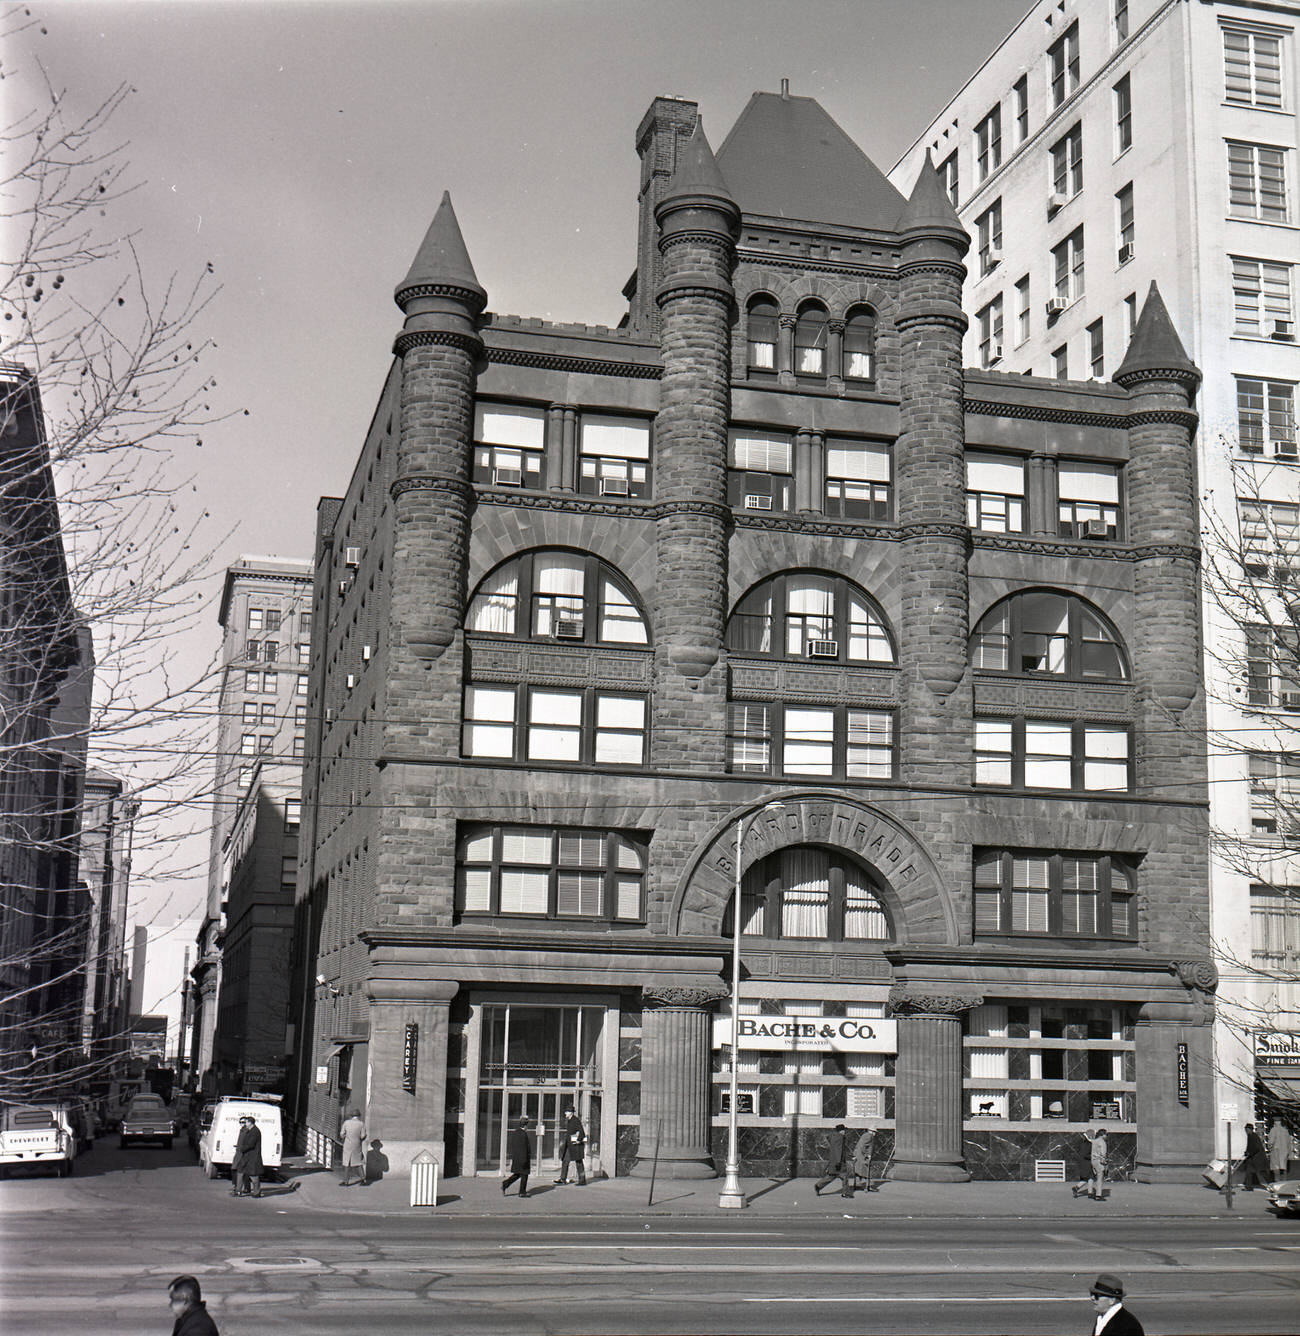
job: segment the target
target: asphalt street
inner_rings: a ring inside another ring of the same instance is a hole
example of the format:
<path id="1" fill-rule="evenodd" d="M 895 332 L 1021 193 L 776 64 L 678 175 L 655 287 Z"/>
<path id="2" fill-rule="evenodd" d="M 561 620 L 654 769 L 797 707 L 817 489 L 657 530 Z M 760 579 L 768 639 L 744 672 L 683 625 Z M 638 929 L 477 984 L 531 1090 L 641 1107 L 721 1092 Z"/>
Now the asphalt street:
<path id="1" fill-rule="evenodd" d="M 943 1219 L 738 1217 L 714 1214 L 652 1219 L 546 1214 L 543 1196 L 529 1215 L 359 1215 L 310 1203 L 281 1187 L 259 1201 L 230 1198 L 228 1181 L 206 1181 L 186 1151 L 99 1143 L 69 1180 L 18 1178 L 0 1184 L 0 1320 L 6 1333 L 133 1335 L 170 1332 L 165 1283 L 179 1272 L 198 1274 L 223 1336 L 353 1333 L 376 1326 L 390 1333 L 1078 1333 L 1092 1330 L 1087 1287 L 1100 1270 L 1122 1275 L 1148 1333 L 1300 1333 L 1300 1224 L 1255 1208 L 1224 1219 Z"/>

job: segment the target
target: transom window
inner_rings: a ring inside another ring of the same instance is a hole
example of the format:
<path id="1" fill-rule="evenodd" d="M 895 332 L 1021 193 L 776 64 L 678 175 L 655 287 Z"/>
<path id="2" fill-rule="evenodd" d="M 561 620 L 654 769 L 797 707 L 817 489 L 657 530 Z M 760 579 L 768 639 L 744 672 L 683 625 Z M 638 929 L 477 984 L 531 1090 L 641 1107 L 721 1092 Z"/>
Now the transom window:
<path id="1" fill-rule="evenodd" d="M 593 765 L 642 766 L 645 762 L 648 699 L 642 694 L 621 693 L 595 688 L 562 689 L 518 684 L 465 686 L 461 753 L 467 757 Z"/>
<path id="2" fill-rule="evenodd" d="M 776 370 L 776 356 L 778 336 L 779 309 L 777 303 L 769 297 L 764 296 L 753 299 L 748 308 L 748 364 L 750 369 L 769 372 Z"/>
<path id="3" fill-rule="evenodd" d="M 471 602 L 466 624 L 468 631 L 527 639 L 550 639 L 640 645 L 648 644 L 648 626 L 627 585 L 599 558 L 561 551 L 534 552 L 506 563 L 485 577 Z"/>
<path id="4" fill-rule="evenodd" d="M 892 515 L 891 482 L 892 452 L 888 442 L 828 440 L 826 444 L 826 488 L 825 511 L 827 515 L 847 518 L 888 521 Z"/>
<path id="5" fill-rule="evenodd" d="M 1066 791 L 1125 791 L 1131 788 L 1131 735 L 1128 727 L 1066 721 L 1018 718 L 976 717 L 974 721 L 975 784 Z"/>
<path id="6" fill-rule="evenodd" d="M 611 496 L 645 497 L 649 494 L 649 467 L 651 448 L 651 428 L 648 420 L 604 414 L 583 413 L 579 426 L 579 490 L 584 493 Z"/>
<path id="7" fill-rule="evenodd" d="M 727 647 L 738 654 L 894 665 L 896 656 L 892 637 L 877 606 L 860 590 L 841 577 L 796 572 L 778 576 L 754 588 L 741 599 L 727 624 Z"/>
<path id="8" fill-rule="evenodd" d="M 971 638 L 971 663 L 975 668 L 1024 675 L 1048 675 L 1076 679 L 1125 680 L 1129 677 L 1124 654 L 1115 631 L 1094 611 L 1079 598 L 1046 591 L 1026 591 L 1001 601 L 980 619 Z"/>
<path id="9" fill-rule="evenodd" d="M 892 710 L 859 708 L 845 705 L 731 702 L 728 707 L 729 729 L 729 769 L 733 772 L 777 774 L 866 779 L 893 779 L 896 771 L 895 718 Z"/>
<path id="10" fill-rule="evenodd" d="M 743 428 L 729 431 L 728 501 L 736 509 L 784 512 L 793 508 L 793 442 L 788 434 Z"/>
<path id="11" fill-rule="evenodd" d="M 976 852 L 974 863 L 974 930 L 976 935 L 999 934 L 1068 937 L 1134 938 L 1136 934 L 1133 869 L 1124 861 L 1112 856 L 987 850 Z"/>
<path id="12" fill-rule="evenodd" d="M 463 831 L 459 842 L 457 862 L 456 909 L 461 916 L 522 916 L 555 919 L 567 918 L 638 922 L 644 919 L 643 891 L 646 863 L 646 841 L 610 831 L 529 826 L 471 826 Z"/>
<path id="13" fill-rule="evenodd" d="M 876 884 L 864 868 L 834 851 L 802 846 L 770 854 L 748 870 L 742 882 L 742 935 L 771 938 L 885 941 L 892 939 L 891 927 Z M 723 928 L 726 935 L 733 932 L 734 897 Z"/>
<path id="14" fill-rule="evenodd" d="M 808 304 L 801 308 L 797 316 L 794 333 L 794 368 L 797 375 L 824 377 L 827 372 L 826 353 L 829 323 L 828 312 L 819 304 Z"/>
<path id="15" fill-rule="evenodd" d="M 874 377 L 875 315 L 869 308 L 856 308 L 846 315 L 842 351 L 842 377 L 847 380 L 871 381 Z"/>
<path id="16" fill-rule="evenodd" d="M 545 422 L 545 412 L 541 408 L 479 401 L 475 407 L 473 478 L 475 482 L 504 486 L 542 487 Z"/>
<path id="17" fill-rule="evenodd" d="M 1007 533 L 1023 532 L 1025 527 L 1025 464 L 1021 457 L 969 451 L 965 454 L 967 522 L 971 528 L 988 532 Z"/>

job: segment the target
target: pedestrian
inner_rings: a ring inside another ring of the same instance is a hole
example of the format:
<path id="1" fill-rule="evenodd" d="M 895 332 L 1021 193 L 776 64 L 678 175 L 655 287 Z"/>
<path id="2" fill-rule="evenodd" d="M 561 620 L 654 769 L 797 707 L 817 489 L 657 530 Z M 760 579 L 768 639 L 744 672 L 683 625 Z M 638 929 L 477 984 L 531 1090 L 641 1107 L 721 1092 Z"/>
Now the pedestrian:
<path id="1" fill-rule="evenodd" d="M 1242 1186 L 1244 1191 L 1253 1191 L 1256 1185 L 1266 1188 L 1269 1169 L 1269 1160 L 1263 1141 L 1252 1124 L 1245 1124 L 1245 1146 L 1242 1164 L 1243 1177 Z"/>
<path id="2" fill-rule="evenodd" d="M 194 1276 L 183 1275 L 175 1278 L 168 1287 L 169 1304 L 174 1317 L 172 1336 L 219 1336 L 218 1329 L 208 1313 L 202 1300 L 199 1282 Z"/>
<path id="3" fill-rule="evenodd" d="M 507 1153 L 511 1174 L 502 1182 L 501 1189 L 504 1196 L 510 1185 L 516 1181 L 520 1183 L 518 1195 L 522 1198 L 527 1198 L 528 1179 L 531 1171 L 532 1155 L 532 1146 L 529 1134 L 530 1123 L 528 1118 L 522 1117 L 508 1135 L 507 1142 Z"/>
<path id="4" fill-rule="evenodd" d="M 1085 1178 L 1073 1187 L 1073 1196 L 1087 1195 L 1094 1200 L 1104 1200 L 1104 1183 L 1107 1165 L 1107 1138 L 1104 1126 L 1100 1126 L 1085 1133 L 1091 1143 L 1090 1157 L 1091 1179 Z"/>
<path id="5" fill-rule="evenodd" d="M 569 1104 L 564 1111 L 563 1133 L 561 1144 L 561 1164 L 560 1175 L 554 1182 L 559 1185 L 566 1185 L 569 1163 L 574 1164 L 578 1186 L 586 1186 L 586 1178 L 584 1165 L 585 1143 L 585 1132 L 573 1106 Z"/>
<path id="6" fill-rule="evenodd" d="M 831 1136 L 825 1167 L 826 1175 L 815 1184 L 815 1194 L 820 1195 L 822 1190 L 837 1178 L 841 1179 L 841 1196 L 852 1197 L 852 1171 L 846 1125 L 837 1124 Z"/>
<path id="7" fill-rule="evenodd" d="M 339 1186 L 344 1187 L 354 1184 L 364 1185 L 366 1180 L 364 1157 L 364 1145 L 367 1135 L 367 1128 L 356 1108 L 350 1109 L 346 1119 L 341 1127 L 342 1147 L 342 1178 Z M 352 1178 L 355 1170 L 356 1178 Z"/>
<path id="8" fill-rule="evenodd" d="M 1274 1182 L 1281 1181 L 1287 1177 L 1290 1159 L 1291 1135 L 1285 1124 L 1278 1118 L 1274 1118 L 1270 1124 L 1267 1138 L 1270 1171 Z"/>
<path id="9" fill-rule="evenodd" d="M 853 1149 L 853 1173 L 856 1180 L 860 1180 L 868 1192 L 872 1190 L 871 1174 L 874 1151 L 874 1141 L 876 1133 L 874 1128 L 867 1128 L 858 1139 Z"/>
<path id="10" fill-rule="evenodd" d="M 231 1168 L 234 1186 L 230 1195 L 260 1197 L 263 1168 L 261 1149 L 261 1133 L 252 1115 L 245 1115 L 240 1118 L 241 1129 L 238 1136 Z"/>
<path id="11" fill-rule="evenodd" d="M 1124 1288 L 1120 1279 L 1112 1274 L 1104 1273 L 1098 1276 L 1091 1289 L 1090 1296 L 1095 1317 L 1092 1336 L 1127 1336 L 1144 1336 L 1144 1329 L 1136 1317 L 1123 1306 Z"/>

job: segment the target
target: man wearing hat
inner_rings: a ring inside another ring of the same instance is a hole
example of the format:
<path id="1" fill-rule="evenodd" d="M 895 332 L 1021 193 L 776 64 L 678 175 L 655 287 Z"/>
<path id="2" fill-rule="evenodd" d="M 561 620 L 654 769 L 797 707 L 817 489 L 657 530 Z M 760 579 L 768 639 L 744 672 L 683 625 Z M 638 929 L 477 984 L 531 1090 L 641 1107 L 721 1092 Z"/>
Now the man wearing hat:
<path id="1" fill-rule="evenodd" d="M 263 1170 L 261 1147 L 261 1134 L 252 1115 L 243 1115 L 240 1119 L 240 1129 L 231 1166 L 233 1185 L 232 1195 L 261 1197 L 260 1181 Z"/>
<path id="2" fill-rule="evenodd" d="M 1098 1276 L 1091 1289 L 1090 1296 L 1095 1316 L 1093 1336 L 1137 1336 L 1144 1336 L 1144 1330 L 1140 1322 L 1123 1306 L 1124 1288 L 1121 1280 L 1113 1274 L 1104 1273 Z"/>
<path id="3" fill-rule="evenodd" d="M 560 1176 L 554 1181 L 558 1185 L 567 1184 L 569 1164 L 574 1164 L 578 1186 L 586 1186 L 586 1178 L 583 1160 L 585 1151 L 585 1131 L 573 1105 L 565 1106 L 562 1128 Z"/>

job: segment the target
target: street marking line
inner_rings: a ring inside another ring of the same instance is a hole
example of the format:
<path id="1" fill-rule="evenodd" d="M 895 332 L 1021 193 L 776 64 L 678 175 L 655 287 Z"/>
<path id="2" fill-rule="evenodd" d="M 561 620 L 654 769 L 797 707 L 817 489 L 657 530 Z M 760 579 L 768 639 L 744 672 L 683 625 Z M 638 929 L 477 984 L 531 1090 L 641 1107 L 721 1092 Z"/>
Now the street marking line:
<path id="1" fill-rule="evenodd" d="M 522 1233 L 520 1237 L 608 1237 L 626 1233 L 633 1237 L 725 1237 L 729 1238 L 778 1237 L 788 1236 L 787 1231 L 711 1231 L 661 1231 L 657 1233 L 629 1228 L 602 1230 L 563 1230 L 537 1231 Z"/>
<path id="2" fill-rule="evenodd" d="M 678 1245 L 666 1242 L 581 1245 L 575 1244 L 557 1244 L 547 1250 L 554 1251 L 664 1251 L 828 1251 L 861 1252 L 864 1245 L 858 1244 L 834 1245 L 812 1244 L 760 1244 L 742 1248 L 733 1248 L 723 1244 L 712 1245 L 696 1244 Z M 497 1244 L 498 1250 L 536 1251 L 546 1245 L 512 1244 Z"/>

